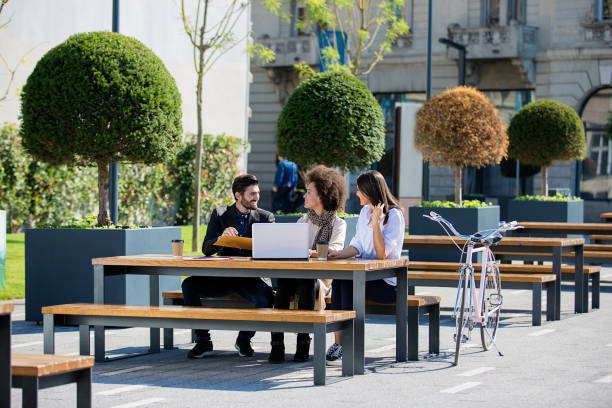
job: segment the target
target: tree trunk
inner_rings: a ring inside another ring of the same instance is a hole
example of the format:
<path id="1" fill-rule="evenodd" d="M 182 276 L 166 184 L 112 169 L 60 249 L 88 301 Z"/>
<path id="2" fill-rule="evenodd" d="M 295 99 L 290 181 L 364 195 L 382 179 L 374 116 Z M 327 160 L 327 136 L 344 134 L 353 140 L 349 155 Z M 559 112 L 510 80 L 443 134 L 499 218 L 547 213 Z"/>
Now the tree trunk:
<path id="1" fill-rule="evenodd" d="M 200 247 L 199 242 L 200 213 L 201 199 L 201 182 L 203 127 L 203 72 L 204 52 L 200 51 L 200 70 L 198 73 L 198 78 L 196 94 L 197 96 L 197 136 L 196 155 L 194 171 L 195 179 L 193 219 L 192 252 L 198 252 Z"/>
<path id="2" fill-rule="evenodd" d="M 458 167 L 459 168 L 455 168 L 455 202 L 460 205 L 461 205 L 462 201 L 462 187 L 461 183 L 462 179 L 462 168 Z"/>
<path id="3" fill-rule="evenodd" d="M 543 166 L 541 167 L 542 185 L 542 195 L 545 195 L 543 196 L 548 197 L 548 190 L 547 171 L 547 166 Z"/>
<path id="4" fill-rule="evenodd" d="M 99 162 L 98 165 L 98 181 L 99 203 L 98 226 L 110 226 L 109 205 L 109 163 Z"/>

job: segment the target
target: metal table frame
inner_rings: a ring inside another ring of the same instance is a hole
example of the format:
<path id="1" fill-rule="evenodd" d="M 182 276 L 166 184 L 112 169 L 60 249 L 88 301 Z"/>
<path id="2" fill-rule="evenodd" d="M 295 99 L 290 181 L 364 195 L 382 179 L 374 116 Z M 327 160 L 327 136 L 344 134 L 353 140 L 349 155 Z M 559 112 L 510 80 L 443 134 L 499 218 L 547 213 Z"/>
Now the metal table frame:
<path id="1" fill-rule="evenodd" d="M 353 282 L 353 308 L 357 314 L 354 323 L 354 352 L 355 356 L 354 373 L 360 375 L 364 374 L 365 358 L 365 282 L 392 277 L 397 277 L 396 314 L 396 360 L 404 363 L 407 359 L 408 338 L 407 333 L 407 266 L 367 270 L 328 270 L 309 268 L 310 263 L 306 262 L 291 269 L 270 269 L 265 266 L 244 268 L 222 268 L 206 266 L 206 261 L 201 261 L 201 267 L 148 266 L 94 265 L 94 303 L 104 304 L 104 277 L 108 276 L 128 274 L 150 275 L 150 306 L 159 306 L 159 275 L 188 276 L 256 277 L 316 279 L 320 278 L 329 279 L 349 280 Z M 104 326 L 99 326 L 94 327 L 95 335 L 95 357 L 97 362 L 103 361 L 105 347 L 104 336 Z M 156 351 L 160 349 L 160 328 L 150 328 L 150 349 Z"/>
<path id="2" fill-rule="evenodd" d="M 33 407 L 38 407 L 38 391 L 44 389 L 67 384 L 76 383 L 77 391 L 77 408 L 87 408 L 92 406 L 91 366 L 72 371 L 56 374 L 52 374 L 39 377 L 33 376 L 12 376 L 12 387 L 22 389 L 22 405 L 24 408 Z"/>
<path id="3" fill-rule="evenodd" d="M 3 406 L 10 407 L 11 403 L 11 390 L 12 386 L 11 381 L 11 314 L 10 313 L 0 313 L 0 405 Z"/>

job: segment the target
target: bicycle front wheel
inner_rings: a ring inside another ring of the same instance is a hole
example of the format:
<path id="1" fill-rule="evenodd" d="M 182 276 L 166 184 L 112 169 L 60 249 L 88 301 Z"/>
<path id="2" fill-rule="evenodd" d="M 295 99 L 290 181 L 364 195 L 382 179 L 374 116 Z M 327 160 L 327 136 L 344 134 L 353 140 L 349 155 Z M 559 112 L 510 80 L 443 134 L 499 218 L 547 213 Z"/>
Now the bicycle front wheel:
<path id="1" fill-rule="evenodd" d="M 486 274 L 485 288 L 482 301 L 483 322 L 481 324 L 481 337 L 482 345 L 485 350 L 489 350 L 491 344 L 495 338 L 499 322 L 499 318 L 502 304 L 501 287 L 500 275 L 498 265 L 494 262 L 489 262 L 486 270 Z"/>
<path id="2" fill-rule="evenodd" d="M 458 365 L 460 346 L 463 340 L 468 338 L 466 331 L 468 330 L 467 323 L 469 316 L 469 299 L 466 303 L 466 297 L 469 297 L 468 288 L 468 279 L 470 279 L 470 274 L 463 271 L 461 272 L 462 276 L 462 283 L 458 290 L 458 294 L 456 302 L 455 311 L 456 328 L 454 338 L 455 336 L 456 347 L 454 365 Z"/>

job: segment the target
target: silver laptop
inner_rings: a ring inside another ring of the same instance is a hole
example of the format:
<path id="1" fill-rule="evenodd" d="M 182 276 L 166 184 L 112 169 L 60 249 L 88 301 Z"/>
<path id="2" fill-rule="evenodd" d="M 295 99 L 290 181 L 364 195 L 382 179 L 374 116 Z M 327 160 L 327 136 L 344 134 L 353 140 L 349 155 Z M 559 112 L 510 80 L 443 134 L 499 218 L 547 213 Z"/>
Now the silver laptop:
<path id="1" fill-rule="evenodd" d="M 253 258 L 279 259 L 304 259 L 308 258 L 310 253 L 309 234 L 309 227 L 307 223 L 254 223 L 252 226 L 252 254 Z"/>

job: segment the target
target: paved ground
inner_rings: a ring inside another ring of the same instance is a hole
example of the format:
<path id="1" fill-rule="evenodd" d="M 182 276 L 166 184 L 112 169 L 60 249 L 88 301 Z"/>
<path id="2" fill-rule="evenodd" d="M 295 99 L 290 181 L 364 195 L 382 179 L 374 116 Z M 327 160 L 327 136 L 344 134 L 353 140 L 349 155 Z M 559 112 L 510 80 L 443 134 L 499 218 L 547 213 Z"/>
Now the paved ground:
<path id="1" fill-rule="evenodd" d="M 441 334 L 441 356 L 427 358 L 427 329 L 422 325 L 420 343 L 421 361 L 395 364 L 394 321 L 391 317 L 368 316 L 366 327 L 366 374 L 348 379 L 340 377 L 340 368 L 328 368 L 328 384 L 324 387 L 312 386 L 312 363 L 267 364 L 269 333 L 258 333 L 254 339 L 255 357 L 239 358 L 233 348 L 235 332 L 213 332 L 215 355 L 202 360 L 187 360 L 186 353 L 191 348 L 189 330 L 178 330 L 175 336 L 175 350 L 118 360 L 95 365 L 93 379 L 94 407 L 228 407 L 240 405 L 268 407 L 349 407 L 356 406 L 389 407 L 400 406 L 423 407 L 439 406 L 550 407 L 611 407 L 612 401 L 612 269 L 608 268 L 602 277 L 609 282 L 602 285 L 601 309 L 582 315 L 573 315 L 573 286 L 564 284 L 561 321 L 548 323 L 543 316 L 543 327 L 531 327 L 531 315 L 523 311 L 531 305 L 530 291 L 503 290 L 506 310 L 498 336 L 498 343 L 505 356 L 501 357 L 494 351 L 482 352 L 477 331 L 463 353 L 458 367 L 453 367 L 452 323 L 449 310 L 443 311 Z M 12 335 L 13 353 L 42 353 L 42 326 L 24 322 L 24 305 L 16 304 Z M 149 329 L 109 329 L 106 346 L 111 356 L 145 351 Z M 40 407 L 74 407 L 76 399 L 75 385 L 40 391 Z M 57 354 L 75 354 L 78 349 L 78 329 L 64 326 L 55 337 Z M 440 294 L 447 308 L 454 300 L 454 289 L 423 288 L 420 293 Z M 12 406 L 21 407 L 21 391 L 14 389 L 12 395 Z M 294 352 L 295 336 L 290 334 L 286 340 L 288 352 Z"/>

